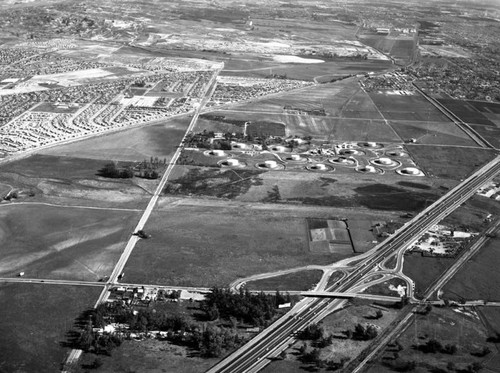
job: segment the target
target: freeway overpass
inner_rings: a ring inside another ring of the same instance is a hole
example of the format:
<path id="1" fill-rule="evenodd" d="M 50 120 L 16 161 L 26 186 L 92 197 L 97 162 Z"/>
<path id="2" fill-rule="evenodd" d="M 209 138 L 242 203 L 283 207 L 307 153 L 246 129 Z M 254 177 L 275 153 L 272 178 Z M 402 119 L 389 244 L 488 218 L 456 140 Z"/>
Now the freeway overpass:
<path id="1" fill-rule="evenodd" d="M 307 297 L 328 298 L 342 298 L 347 299 L 354 298 L 365 299 L 384 302 L 397 302 L 401 301 L 401 297 L 390 296 L 386 296 L 373 294 L 360 293 L 350 292 L 333 292 L 326 291 L 316 292 L 312 291 L 310 292 L 302 292 L 300 295 Z"/>
<path id="2" fill-rule="evenodd" d="M 370 274 L 389 255 L 405 250 L 417 240 L 431 227 L 439 222 L 472 196 L 480 187 L 500 173 L 500 156 L 496 156 L 494 159 L 479 169 L 466 179 L 408 222 L 391 236 L 371 250 L 369 255 L 357 263 L 355 268 L 345 277 L 326 290 L 339 293 L 348 292 L 357 285 L 362 283 L 366 275 Z M 268 357 L 276 356 L 294 340 L 295 333 L 320 320 L 329 313 L 340 308 L 345 304 L 346 300 L 337 298 L 306 298 L 282 318 L 261 333 L 244 346 L 211 368 L 207 373 L 223 373 L 256 372 L 269 363 Z"/>

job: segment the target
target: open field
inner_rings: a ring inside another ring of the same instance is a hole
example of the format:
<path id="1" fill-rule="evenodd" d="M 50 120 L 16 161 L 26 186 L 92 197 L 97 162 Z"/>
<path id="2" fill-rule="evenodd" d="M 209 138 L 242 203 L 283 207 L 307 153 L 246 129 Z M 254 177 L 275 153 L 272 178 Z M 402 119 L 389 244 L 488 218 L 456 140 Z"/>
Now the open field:
<path id="1" fill-rule="evenodd" d="M 394 345 L 387 346 L 382 357 L 369 368 L 368 372 L 379 372 L 396 371 L 389 368 L 405 361 L 415 361 L 418 367 L 414 372 L 430 372 L 435 371 L 439 368 L 448 371 L 446 368 L 449 362 L 454 362 L 457 371 L 464 371 L 467 366 L 476 361 L 484 363 L 496 352 L 493 344 L 486 342 L 488 334 L 475 313 L 467 314 L 448 308 L 433 308 L 429 315 L 415 315 L 411 324 L 398 339 L 403 349 L 398 351 Z M 436 339 L 444 346 L 449 344 L 457 347 L 457 352 L 453 355 L 442 353 L 425 353 L 415 348 L 418 345 L 425 345 L 430 339 Z M 480 352 L 486 346 L 494 352 L 484 357 L 477 357 L 470 354 Z"/>
<path id="2" fill-rule="evenodd" d="M 250 290 L 277 290 L 286 292 L 287 291 L 306 291 L 312 289 L 318 283 L 322 276 L 323 272 L 319 270 L 308 270 L 269 278 L 253 281 L 246 283 L 245 287 Z"/>
<path id="3" fill-rule="evenodd" d="M 136 282 L 201 286 L 226 285 L 235 279 L 255 274 L 304 266 L 310 264 L 323 264 L 332 263 L 347 256 L 335 254 L 314 254 L 309 252 L 306 219 L 312 217 L 334 219 L 338 216 L 346 217 L 351 220 L 370 217 L 375 220 L 380 220 L 382 216 L 387 220 L 397 219 L 397 214 L 386 212 L 374 214 L 367 211 L 301 206 L 277 205 L 269 205 L 235 202 L 224 200 L 183 199 L 165 198 L 160 203 L 145 228 L 146 232 L 152 235 L 151 239 L 140 241 L 130 257 L 125 269 L 127 282 Z"/>
<path id="4" fill-rule="evenodd" d="M 500 258 L 498 254 L 498 250 L 500 237 L 490 239 L 486 245 L 470 260 L 465 265 L 451 280 L 443 289 L 444 292 L 443 297 L 455 300 L 462 300 L 460 299 L 473 300 L 500 301 L 500 289 L 496 286 L 491 285 L 498 282 L 498 268 L 500 264 Z"/>
<path id="5" fill-rule="evenodd" d="M 362 74 L 370 72 L 384 72 L 393 68 L 389 61 L 383 61 L 371 60 L 367 61 L 347 60 L 343 59 L 333 60 L 327 59 L 324 63 L 312 64 L 279 63 L 271 61 L 265 61 L 268 66 L 261 64 L 247 64 L 238 62 L 231 60 L 226 63 L 221 75 L 232 76 L 240 76 L 262 78 L 272 74 L 285 75 L 289 79 L 293 79 L 311 81 L 315 79 L 319 82 L 329 82 L 334 79 L 351 75 Z"/>
<path id="6" fill-rule="evenodd" d="M 390 121 L 389 124 L 400 137 L 404 140 L 416 139 L 415 144 L 434 145 L 446 145 L 469 146 L 476 146 L 476 143 L 464 132 L 452 122 L 433 122 L 411 121 L 401 121 Z"/>
<path id="7" fill-rule="evenodd" d="M 415 296 L 418 298 L 422 296 L 427 288 L 443 273 L 453 264 L 455 260 L 451 258 L 427 257 L 423 256 L 419 253 L 412 253 L 404 257 L 404 265 L 403 270 L 404 274 L 410 277 L 415 283 Z"/>
<path id="8" fill-rule="evenodd" d="M 345 80 L 334 83 L 323 84 L 306 88 L 296 92 L 284 93 L 278 97 L 266 98 L 250 103 L 235 105 L 231 110 L 247 112 L 261 112 L 283 113 L 285 105 L 298 110 L 305 110 L 324 109 L 326 116 L 352 118 L 383 119 L 380 115 L 369 96 L 361 89 L 356 78 L 350 78 Z"/>
<path id="9" fill-rule="evenodd" d="M 331 334 L 335 336 L 331 345 L 321 349 L 320 358 L 324 360 L 331 360 L 339 362 L 341 358 L 347 358 L 351 359 L 362 351 L 369 343 L 369 341 L 359 341 L 351 339 L 346 339 L 344 332 L 348 330 L 354 330 L 355 325 L 359 323 L 364 324 L 369 323 L 375 325 L 379 331 L 388 326 L 397 314 L 396 310 L 389 309 L 383 312 L 383 317 L 379 319 L 372 319 L 378 309 L 370 306 L 368 302 L 359 302 L 358 303 L 335 313 L 331 314 L 321 321 L 321 325 L 327 335 Z M 286 350 L 287 356 L 284 360 L 278 360 L 274 361 L 263 370 L 264 373 L 297 373 L 306 371 L 313 372 L 325 372 L 332 371 L 327 368 L 319 369 L 314 365 L 300 362 L 300 355 L 299 348 L 305 344 L 309 352 L 313 347 L 311 341 L 299 341 Z"/>
<path id="10" fill-rule="evenodd" d="M 350 169 L 340 168 L 333 172 L 316 173 L 307 171 L 286 171 L 252 172 L 251 168 L 242 170 L 220 170 L 213 168 L 208 170 L 189 166 L 182 177 L 178 179 L 173 178 L 167 186 L 167 195 L 192 195 L 234 199 L 246 202 L 269 202 L 270 197 L 275 203 L 289 203 L 348 208 L 358 208 L 362 207 L 373 210 L 396 211 L 420 211 L 439 197 L 435 191 L 425 191 L 405 186 L 393 186 L 395 181 L 405 181 L 410 179 L 395 173 L 382 175 L 376 174 L 361 174 Z M 432 179 L 418 178 L 425 185 L 433 185 Z M 271 196 L 276 187 L 279 192 L 279 196 Z"/>
<path id="11" fill-rule="evenodd" d="M 477 132 L 492 145 L 496 148 L 500 148 L 500 128 L 491 126 L 483 125 L 472 124 L 471 127 Z"/>
<path id="12" fill-rule="evenodd" d="M 81 158 L 106 160 L 140 162 L 153 156 L 162 159 L 166 158 L 170 159 L 178 146 L 189 124 L 190 118 L 178 118 L 169 120 L 164 123 L 160 124 L 130 129 L 68 144 L 55 147 L 45 150 L 39 153 L 48 155 L 78 157 Z"/>
<path id="13" fill-rule="evenodd" d="M 68 156 L 55 156 L 35 154 L 29 157 L 8 163 L 0 166 L 0 175 L 6 183 L 12 185 L 15 189 L 23 192 L 17 202 L 45 202 L 57 204 L 96 206 L 102 207 L 107 206 L 138 208 L 144 206 L 149 195 L 149 190 L 153 189 L 157 181 L 136 178 L 130 179 L 111 179 L 98 176 L 98 172 L 109 160 L 103 160 L 80 158 Z"/>
<path id="14" fill-rule="evenodd" d="M 406 147 L 417 164 L 420 167 L 430 176 L 434 177 L 458 180 L 465 178 L 482 165 L 486 163 L 494 157 L 495 152 L 489 149 L 475 148 L 467 148 L 446 146 L 408 145 Z"/>
<path id="15" fill-rule="evenodd" d="M 471 124 L 479 124 L 489 126 L 496 127 L 494 123 L 489 120 L 482 114 L 485 110 L 485 106 L 480 106 L 476 104 L 475 105 L 468 101 L 449 99 L 438 99 L 439 102 L 456 115 L 464 122 Z"/>
<path id="16" fill-rule="evenodd" d="M 23 271 L 26 277 L 96 281 L 110 274 L 139 218 L 139 212 L 117 211 L 76 208 L 53 207 L 41 205 L 17 205 L 13 204 L 0 207 L 0 243 L 2 260 L 0 264 L 0 276 L 5 277 L 12 277 Z"/>
<path id="17" fill-rule="evenodd" d="M 495 124 L 500 129 L 500 104 L 496 103 L 481 101 L 468 101 L 468 104 L 472 105 L 473 107 L 484 115 L 487 119 Z"/>
<path id="18" fill-rule="evenodd" d="M 397 121 L 401 120 L 414 121 L 441 122 L 446 122 L 448 121 L 447 117 L 443 114 L 423 97 L 417 94 L 409 95 L 386 94 L 376 93 L 369 93 L 370 96 L 375 104 L 383 115 L 388 120 Z"/>
<path id="19" fill-rule="evenodd" d="M 166 341 L 161 341 L 153 339 L 140 341 L 130 340 L 125 341 L 121 346 L 114 351 L 111 357 L 104 356 L 99 357 L 103 363 L 101 367 L 95 370 L 95 372 L 102 373 L 121 373 L 126 372 L 159 373 L 171 372 L 180 373 L 201 373 L 205 372 L 219 360 L 215 358 L 204 358 L 191 356 L 191 352 L 188 348 L 174 345 Z M 92 364 L 95 359 L 95 355 L 88 355 L 82 361 L 82 366 L 86 366 Z"/>
<path id="20" fill-rule="evenodd" d="M 398 63 L 405 64 L 411 60 L 415 46 L 415 43 L 413 37 L 405 37 L 401 38 L 382 35 L 364 35 L 359 37 L 360 41 L 367 45 L 371 46 L 380 51 L 393 57 Z"/>
<path id="21" fill-rule="evenodd" d="M 329 137 L 338 141 L 353 141 L 402 142 L 399 136 L 382 120 L 376 120 L 360 118 L 334 118 L 327 116 L 320 116 L 293 114 L 282 113 L 284 114 L 231 111 L 217 111 L 210 114 L 216 116 L 224 116 L 224 122 L 204 119 L 198 122 L 194 132 L 200 132 L 204 129 L 228 132 L 233 130 L 238 133 L 243 133 L 243 126 L 236 126 L 230 122 L 238 123 L 247 121 L 254 122 L 265 122 L 284 123 L 287 136 L 311 136 L 324 138 Z M 343 111 L 341 115 L 348 113 L 347 111 Z"/>
<path id="22" fill-rule="evenodd" d="M 347 256 L 331 254 L 321 254 L 315 255 L 309 252 L 307 242 L 305 219 L 278 211 L 254 211 L 243 208 L 223 208 L 174 205 L 166 205 L 153 213 L 145 229 L 153 238 L 140 241 L 133 252 L 125 268 L 127 282 L 152 283 L 191 286 L 224 286 L 236 279 L 254 274 L 302 266 L 309 264 L 325 264 L 333 262 Z"/>
<path id="23" fill-rule="evenodd" d="M 66 334 L 68 330 L 72 329 L 75 319 L 84 310 L 92 307 L 101 289 L 96 287 L 18 284 L 1 284 L 0 289 L 0 299 L 2 303 L 2 316 L 0 320 L 0 372 L 29 372 L 52 373 L 60 370 L 61 364 L 69 350 L 59 344 L 66 342 Z"/>
<path id="24" fill-rule="evenodd" d="M 494 216 L 500 214 L 500 205 L 497 201 L 480 196 L 475 195 L 445 218 L 442 222 L 445 225 L 454 227 L 460 230 L 475 232 L 480 232 L 486 229 L 489 224 L 486 220 L 487 216 L 491 214 Z"/>

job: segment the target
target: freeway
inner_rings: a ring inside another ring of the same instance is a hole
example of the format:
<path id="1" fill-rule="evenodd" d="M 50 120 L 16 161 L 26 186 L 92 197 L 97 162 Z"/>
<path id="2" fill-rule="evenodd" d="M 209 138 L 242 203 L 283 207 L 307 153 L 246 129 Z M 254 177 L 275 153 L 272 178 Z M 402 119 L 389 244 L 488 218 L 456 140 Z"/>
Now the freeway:
<path id="1" fill-rule="evenodd" d="M 359 361 L 355 361 L 350 364 L 353 368 L 352 373 L 356 373 L 361 372 L 367 363 L 375 358 L 384 348 L 389 342 L 394 340 L 407 328 L 412 316 L 416 310 L 416 308 L 407 307 L 392 324 L 392 327 L 387 329 L 385 333 L 378 338 L 362 356 L 358 357 Z M 461 267 L 479 251 L 489 239 L 489 235 L 497 231 L 500 226 L 500 219 L 490 226 L 460 257 L 457 261 L 440 276 L 426 291 L 420 303 L 434 303 L 428 301 L 431 296 L 442 288 L 457 272 Z M 484 306 L 486 302 L 482 301 L 474 301 L 459 305 L 462 306 L 475 306 L 479 305 Z M 492 306 L 498 306 L 494 301 Z"/>
<path id="2" fill-rule="evenodd" d="M 431 227 L 436 224 L 470 198 L 480 187 L 500 173 L 500 156 L 496 156 L 493 160 L 479 169 L 449 192 L 416 216 L 384 241 L 371 250 L 362 260 L 357 262 L 356 268 L 343 278 L 326 290 L 338 292 L 348 292 L 357 285 L 361 284 L 365 276 L 373 271 L 389 256 L 407 249 Z M 286 348 L 296 332 L 317 321 L 331 312 L 340 308 L 345 304 L 346 300 L 332 298 L 324 299 L 318 298 L 312 299 L 308 298 L 300 303 L 286 315 L 253 339 L 249 343 L 214 366 L 207 373 L 226 373 L 255 372 L 269 362 L 266 358 L 273 356 Z"/>

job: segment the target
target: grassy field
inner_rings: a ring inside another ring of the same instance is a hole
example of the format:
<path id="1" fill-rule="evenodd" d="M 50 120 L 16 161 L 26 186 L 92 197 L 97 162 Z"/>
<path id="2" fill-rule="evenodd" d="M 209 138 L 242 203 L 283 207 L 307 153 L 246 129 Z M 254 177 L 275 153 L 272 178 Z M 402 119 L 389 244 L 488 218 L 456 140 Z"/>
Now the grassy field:
<path id="1" fill-rule="evenodd" d="M 449 258 L 427 257 L 422 256 L 419 252 L 404 256 L 404 263 L 403 272 L 415 282 L 415 296 L 418 298 L 422 296 L 427 288 L 445 271 L 454 263 L 454 259 Z"/>
<path id="2" fill-rule="evenodd" d="M 242 121 L 261 122 L 265 121 L 284 124 L 287 137 L 293 135 L 302 136 L 310 136 L 324 138 L 328 137 L 337 141 L 353 141 L 402 142 L 401 138 L 395 133 L 393 129 L 382 120 L 377 120 L 358 118 L 369 112 L 358 111 L 352 118 L 334 118 L 327 116 L 317 116 L 258 112 L 226 111 L 218 111 L 211 114 L 220 115 L 225 117 L 224 121 Z M 204 119 L 197 124 L 195 131 L 200 132 L 205 129 L 215 131 L 233 132 L 243 133 L 243 127 L 237 127 L 229 123 L 216 122 Z M 354 113 L 354 111 L 343 111 L 337 115 L 348 115 L 348 113 Z M 309 107 L 309 109 L 314 109 L 314 107 Z"/>
<path id="3" fill-rule="evenodd" d="M 474 125 L 475 124 L 471 125 L 471 127 L 496 148 L 500 148 L 500 128 L 484 125 Z"/>
<path id="4" fill-rule="evenodd" d="M 97 175 L 99 170 L 110 161 L 105 160 L 89 159 L 72 157 L 43 155 L 37 154 L 27 158 L 5 164 L 0 167 L 0 177 L 6 182 L 18 190 L 26 192 L 18 201 L 29 202 L 46 202 L 59 204 L 95 206 L 103 207 L 108 206 L 116 206 L 134 208 L 139 208 L 145 206 L 146 200 L 150 194 L 146 192 L 153 189 L 158 181 L 135 178 L 131 179 L 116 179 L 104 178 Z M 34 196 L 28 197 L 28 191 L 33 192 Z"/>
<path id="5" fill-rule="evenodd" d="M 316 109 L 320 108 L 324 109 L 327 116 L 353 118 L 382 119 L 371 99 L 360 87 L 356 78 L 350 78 L 338 82 L 323 84 L 306 88 L 296 92 L 284 93 L 278 96 L 257 100 L 251 103 L 246 103 L 234 106 L 232 110 L 248 112 L 282 113 L 284 107 L 288 105 L 295 108 L 308 109 Z"/>
<path id="6" fill-rule="evenodd" d="M 476 144 L 473 140 L 452 122 L 433 122 L 411 121 L 390 121 L 389 124 L 400 137 L 402 140 L 416 139 L 416 144 L 433 145 L 450 145 L 475 146 Z"/>
<path id="7" fill-rule="evenodd" d="M 166 205 L 159 211 L 154 212 L 145 229 L 153 238 L 140 241 L 126 265 L 127 281 L 175 285 L 202 286 L 226 285 L 235 279 L 255 274 L 313 264 L 324 264 L 333 262 L 346 256 L 331 254 L 314 255 L 308 251 L 305 219 L 294 214 L 271 210 L 257 211 L 240 207 L 229 208 L 209 206 L 198 206 Z"/>
<path id="8" fill-rule="evenodd" d="M 383 328 L 387 327 L 397 314 L 395 310 L 384 311 L 381 319 L 369 319 L 375 315 L 377 309 L 372 307 L 366 302 L 358 302 L 361 304 L 352 306 L 330 315 L 321 321 L 321 325 L 324 329 L 327 335 L 332 334 L 338 336 L 343 336 L 343 332 L 350 330 L 354 330 L 355 325 L 358 323 L 364 324 L 368 322 Z M 326 372 L 331 371 L 326 368 L 318 369 L 314 365 L 301 363 L 299 359 L 300 354 L 298 350 L 304 343 L 308 346 L 308 350 L 312 349 L 311 343 L 307 342 L 299 341 L 286 350 L 287 356 L 285 360 L 274 361 L 261 371 L 265 373 L 273 373 L 277 372 L 284 373 L 297 373 L 306 371 L 313 372 Z M 342 357 L 353 358 L 369 345 L 369 341 L 358 341 L 339 337 L 341 338 L 334 338 L 332 345 L 321 349 L 320 357 L 324 360 L 333 360 L 338 362 Z"/>
<path id="9" fill-rule="evenodd" d="M 168 372 L 183 373 L 204 373 L 220 359 L 208 359 L 190 356 L 190 350 L 184 347 L 174 345 L 164 341 L 151 340 L 137 341 L 126 341 L 118 348 L 113 353 L 112 357 L 101 356 L 99 357 L 103 364 L 99 369 L 93 371 L 103 373 L 117 373 L 130 372 L 153 373 L 164 373 Z M 96 357 L 95 355 L 87 355 L 82 361 L 82 367 L 92 364 Z M 80 371 L 89 371 L 84 368 Z"/>
<path id="10" fill-rule="evenodd" d="M 22 271 L 30 278 L 46 278 L 96 281 L 111 272 L 139 218 L 139 213 L 135 212 L 57 207 L 41 205 L 7 205 L 0 208 L 0 250 L 2 258 L 0 265 L 0 276 L 11 277 Z"/>
<path id="11" fill-rule="evenodd" d="M 41 154 L 75 157 L 90 159 L 139 162 L 156 156 L 163 160 L 165 158 L 170 159 L 178 146 L 190 122 L 190 118 L 184 117 L 167 120 L 162 124 L 133 128 L 118 132 L 100 136 L 89 139 L 55 147 L 42 151 Z"/>
<path id="12" fill-rule="evenodd" d="M 480 196 L 473 196 L 463 205 L 454 211 L 443 220 L 442 224 L 455 227 L 458 230 L 469 230 L 473 232 L 480 232 L 487 228 L 489 223 L 485 221 L 488 214 L 496 215 L 500 213 L 500 206 L 497 201 Z"/>
<path id="13" fill-rule="evenodd" d="M 268 290 L 291 291 L 306 291 L 312 289 L 318 283 L 322 276 L 323 272 L 319 270 L 311 270 L 307 271 L 303 271 L 254 281 L 246 283 L 246 288 L 250 290 Z"/>
<path id="14" fill-rule="evenodd" d="M 439 102 L 456 115 L 463 121 L 470 124 L 480 124 L 493 127 L 496 127 L 494 123 L 489 120 L 483 114 L 485 106 L 481 106 L 475 105 L 470 102 L 461 100 L 447 99 L 438 99 Z"/>
<path id="15" fill-rule="evenodd" d="M 285 75 L 289 79 L 293 79 L 311 81 L 315 79 L 320 82 L 327 82 L 340 77 L 371 72 L 379 72 L 389 70 L 393 68 L 389 61 L 363 60 L 359 61 L 355 60 L 345 60 L 341 59 L 333 60 L 327 60 L 323 63 L 313 64 L 290 64 L 278 63 L 270 60 L 263 64 L 262 63 L 252 64 L 237 62 L 232 59 L 226 64 L 222 74 L 228 76 L 239 76 L 261 78 L 274 74 Z M 267 65 L 270 68 L 266 69 Z"/>
<path id="16" fill-rule="evenodd" d="M 61 364 L 69 350 L 59 345 L 66 341 L 66 332 L 72 328 L 75 318 L 84 310 L 92 306 L 100 293 L 101 289 L 96 287 L 19 284 L 1 284 L 0 289 L 0 299 L 2 303 L 2 308 L 0 322 L 0 372 L 29 372 L 52 373 L 60 370 Z"/>
<path id="17" fill-rule="evenodd" d="M 431 372 L 438 368 L 445 369 L 449 361 L 454 363 L 459 372 L 473 362 L 484 362 L 491 358 L 490 354 L 483 358 L 470 355 L 481 350 L 487 346 L 494 351 L 494 345 L 486 342 L 488 334 L 475 314 L 463 314 L 447 308 L 434 308 L 427 316 L 415 315 L 411 324 L 398 339 L 403 348 L 398 354 L 398 358 L 394 359 L 395 347 L 387 347 L 381 358 L 368 372 L 380 372 L 391 371 L 387 365 L 405 361 L 415 361 L 418 367 L 414 372 Z M 441 353 L 425 353 L 413 347 L 424 344 L 434 338 L 444 345 L 449 344 L 457 346 L 457 352 L 452 355 Z M 382 368 L 383 366 L 387 370 L 377 370 Z"/>
<path id="18" fill-rule="evenodd" d="M 373 285 L 364 290 L 365 293 L 396 297 L 399 296 L 398 292 L 390 289 L 391 284 L 396 287 L 401 286 L 406 287 L 406 281 L 398 278 L 393 278 L 391 279 L 375 285 Z"/>
<path id="19" fill-rule="evenodd" d="M 466 264 L 451 280 L 443 289 L 445 298 L 456 300 L 464 299 L 469 300 L 477 300 L 500 301 L 500 289 L 496 286 L 491 285 L 498 282 L 498 268 L 500 264 L 500 258 L 497 251 L 500 243 L 500 237 L 490 239 L 488 243 L 470 260 Z"/>
<path id="20" fill-rule="evenodd" d="M 416 94 L 408 96 L 406 95 L 391 95 L 380 93 L 369 93 L 370 96 L 374 103 L 386 119 L 396 121 L 402 120 L 415 121 L 440 122 L 446 122 L 448 121 L 447 117 L 421 96 Z"/>
<path id="21" fill-rule="evenodd" d="M 421 145 L 407 145 L 406 147 L 417 164 L 430 176 L 441 178 L 447 178 L 457 180 L 463 179 L 469 175 L 475 170 L 493 158 L 496 153 L 489 149 L 456 147 L 448 146 L 444 147 Z"/>
<path id="22" fill-rule="evenodd" d="M 258 173 L 250 163 L 250 167 L 232 172 L 228 171 L 222 172 L 216 169 L 205 170 L 191 167 L 189 173 L 178 179 L 173 179 L 168 189 L 169 195 L 188 195 L 224 197 L 247 202 L 268 202 L 269 196 L 274 188 L 278 188 L 280 196 L 275 202 L 350 208 L 364 207 L 373 210 L 398 211 L 419 211 L 437 199 L 438 195 L 435 191 L 426 191 L 409 187 L 393 186 L 394 182 L 408 179 L 395 173 L 383 175 L 373 174 L 360 174 L 350 169 L 340 168 L 333 173 L 316 173 L 305 171 L 277 171 Z M 431 180 L 419 178 L 422 183 L 427 183 Z M 248 159 L 248 163 L 258 161 L 255 159 Z"/>

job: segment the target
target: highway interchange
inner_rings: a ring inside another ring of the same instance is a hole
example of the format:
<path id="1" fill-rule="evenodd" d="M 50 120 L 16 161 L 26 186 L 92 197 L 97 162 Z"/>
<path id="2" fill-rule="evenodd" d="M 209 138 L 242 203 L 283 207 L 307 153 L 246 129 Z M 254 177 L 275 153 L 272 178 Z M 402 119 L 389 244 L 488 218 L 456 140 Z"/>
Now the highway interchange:
<path id="1" fill-rule="evenodd" d="M 406 250 L 431 227 L 439 222 L 473 195 L 485 183 L 500 173 L 500 156 L 496 156 L 492 161 L 479 169 L 453 189 L 415 217 L 383 242 L 367 253 L 364 259 L 358 262 L 355 267 L 349 274 L 326 290 L 338 292 L 350 292 L 367 286 L 363 283 L 366 276 L 378 268 L 380 264 L 390 256 L 396 253 L 400 254 Z M 257 372 L 270 362 L 269 358 L 275 356 L 288 347 L 295 334 L 309 325 L 318 321 L 328 314 L 341 308 L 345 303 L 346 299 L 328 298 L 308 298 L 296 305 L 286 316 L 279 320 L 240 349 L 210 369 L 207 373 L 222 373 Z"/>
<path id="2" fill-rule="evenodd" d="M 309 325 L 319 321 L 329 314 L 344 307 L 348 297 L 354 296 L 371 285 L 382 282 L 391 277 L 400 277 L 411 285 L 412 281 L 402 274 L 403 253 L 413 244 L 430 228 L 436 224 L 470 198 L 480 187 L 500 173 L 500 156 L 497 156 L 426 209 L 409 221 L 391 236 L 368 252 L 335 264 L 345 275 L 332 286 L 324 288 L 331 272 L 326 273 L 315 293 L 311 292 L 288 313 L 262 332 L 241 348 L 211 368 L 207 373 L 226 372 L 257 372 L 270 362 L 269 358 L 276 356 L 294 342 L 297 333 Z M 95 304 L 96 306 L 108 299 L 111 289 L 116 286 L 130 255 L 139 239 L 136 235 L 132 235 L 108 280 L 104 282 L 71 281 L 17 278 L 0 279 L 0 282 L 18 282 L 94 286 L 102 286 L 103 290 Z M 143 230 L 173 170 L 182 149 L 179 146 L 134 231 Z M 204 97 L 194 113 L 186 134 L 192 130 L 205 105 L 215 89 L 218 71 L 214 72 L 210 82 L 206 87 Z M 481 247 L 483 241 L 479 240 L 476 246 L 453 266 L 454 272 L 447 272 L 424 299 L 428 299 L 434 291 L 443 285 L 473 253 Z M 492 147 L 487 141 L 460 126 L 483 147 Z M 72 350 L 67 359 L 69 365 L 78 359 L 81 354 L 81 350 Z M 397 258 L 395 268 L 385 268 L 384 263 L 394 256 Z M 376 270 L 383 277 L 376 280 L 369 280 Z M 407 289 L 407 297 L 414 300 L 412 286 Z M 402 325 L 410 319 L 406 315 L 401 321 Z M 375 299 L 376 296 L 364 295 L 369 299 Z M 358 370 L 365 364 L 360 362 Z M 457 125 L 457 118 L 451 118 Z M 208 289 L 198 289 L 204 292 Z"/>

